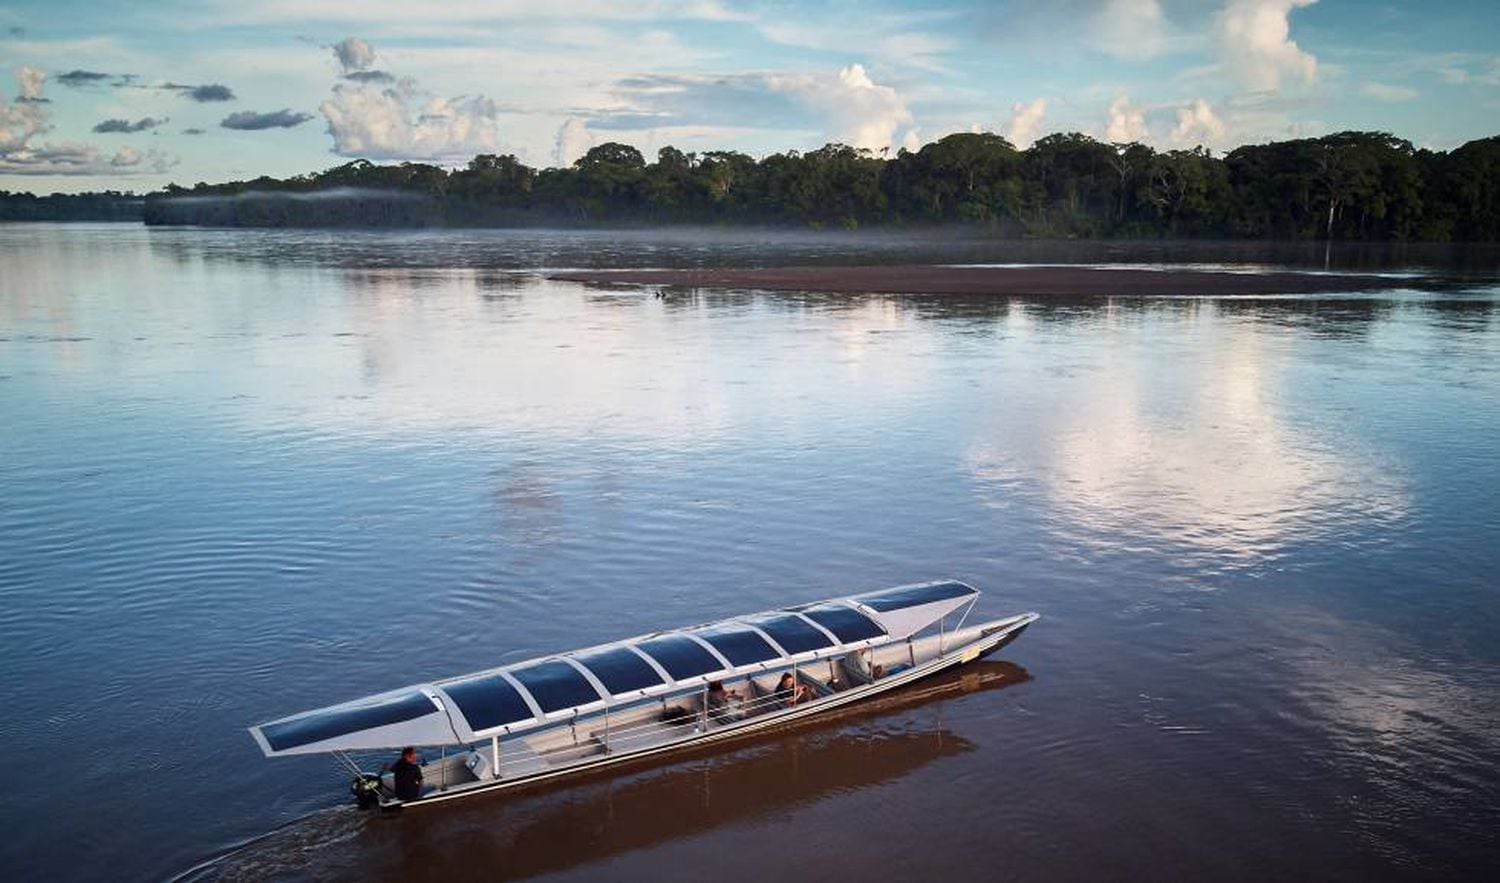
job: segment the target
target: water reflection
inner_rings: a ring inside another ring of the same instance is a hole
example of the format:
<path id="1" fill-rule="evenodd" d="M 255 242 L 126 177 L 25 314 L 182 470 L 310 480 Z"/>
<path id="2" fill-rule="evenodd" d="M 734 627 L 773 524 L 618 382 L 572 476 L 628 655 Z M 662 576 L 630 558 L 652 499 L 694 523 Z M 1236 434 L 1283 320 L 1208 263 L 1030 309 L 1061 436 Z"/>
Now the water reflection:
<path id="1" fill-rule="evenodd" d="M 1418 308 L 1431 314 L 1438 328 L 1447 331 L 1474 332 L 1491 331 L 1496 313 L 1496 301 L 1491 298 L 1474 298 L 1436 298 L 1422 302 Z"/>
<path id="2" fill-rule="evenodd" d="M 535 263 L 806 262 L 848 259 L 826 240 L 702 241 L 562 234 L 363 234 L 0 226 L 0 599 L 3 741 L 17 758 L 88 743 L 90 758 L 15 781 L 1 812 L 0 864 L 21 875 L 151 879 L 332 801 L 325 763 L 263 763 L 243 733 L 246 723 L 391 687 L 671 625 L 948 573 L 984 586 L 987 615 L 1039 608 L 1049 624 L 1015 648 L 1049 673 L 1008 715 L 972 702 L 951 703 L 944 724 L 976 748 L 867 784 L 800 778 L 754 810 L 672 840 L 609 853 L 611 864 L 652 879 L 702 867 L 706 848 L 754 849 L 765 832 L 817 827 L 838 849 L 793 855 L 775 867 L 823 872 L 826 854 L 861 856 L 863 874 L 961 879 L 1020 865 L 1047 879 L 1081 879 L 1107 866 L 1126 876 L 1265 876 L 1264 857 L 1293 842 L 1271 876 L 1376 877 L 1391 864 L 1350 862 L 1380 836 L 1425 859 L 1455 855 L 1451 833 L 1477 842 L 1500 775 L 1493 737 L 1494 660 L 1500 358 L 1494 295 L 1399 290 L 1367 298 L 1056 300 L 597 290 L 541 280 Z M 510 848 L 495 836 L 549 837 L 503 799 L 430 833 L 450 863 Z M 354 841 L 394 857 L 403 826 L 365 829 L 334 813 L 323 831 L 300 826 L 306 849 L 333 856 L 328 877 L 370 874 Z M 603 830 L 591 856 L 639 836 L 586 815 L 609 807 L 598 783 L 513 803 Z M 1324 645 L 1262 621 L 1285 598 L 1372 627 L 1357 642 L 1302 616 Z M 791 738 L 804 754 L 845 731 L 928 733 L 887 719 Z M 1055 248 L 1066 259 L 1134 259 L 1098 244 Z M 103 780 L 145 810 L 124 814 L 98 791 Z M 1142 703 L 1170 714 L 1141 727 Z M 1363 821 L 1398 818 L 1412 836 Z"/>
<path id="3" fill-rule="evenodd" d="M 956 697 L 1004 689 L 1031 680 L 1026 669 L 1009 662 L 985 660 L 860 706 L 765 737 L 728 753 L 705 750 L 697 758 L 643 773 L 604 774 L 587 783 L 488 798 L 394 819 L 370 819 L 342 811 L 319 814 L 223 860 L 205 877 L 222 880 L 246 880 L 291 874 L 318 878 L 356 873 L 359 868 L 379 868 L 382 879 L 519 879 L 592 865 L 665 842 L 712 834 L 717 829 L 744 825 L 803 806 L 896 781 L 933 762 L 975 750 L 974 742 L 931 719 L 910 717 L 909 713 Z M 807 841 L 784 844 L 777 866 L 804 849 L 818 849 L 816 831 L 809 829 Z"/>
<path id="4" fill-rule="evenodd" d="M 882 232 L 670 228 L 644 231 L 534 230 L 365 231 L 131 229 L 149 240 L 153 250 L 176 261 L 281 262 L 367 267 L 620 268 L 908 263 L 991 263 L 1198 264 L 1267 265 L 1333 271 L 1433 270 L 1454 281 L 1492 277 L 1500 262 L 1500 248 L 1492 245 L 1408 243 L 1322 243 L 1174 241 L 1060 241 L 995 239 L 964 229 Z"/>
<path id="5" fill-rule="evenodd" d="M 1273 560 L 1292 542 L 1309 542 L 1325 531 L 1366 531 L 1374 524 L 1394 524 L 1408 509 L 1405 481 L 1397 467 L 1355 443 L 1338 423 L 1294 423 L 1283 413 L 1299 379 L 1283 376 L 1284 354 L 1257 324 L 1224 323 L 1217 314 L 1242 315 L 1243 305 L 1199 301 L 1191 304 L 1136 306 L 1107 303 L 1089 318 L 1094 358 L 1073 366 L 1057 366 L 1064 397 L 1038 417 L 1047 424 L 1019 435 L 1009 423 L 995 425 L 970 448 L 969 464 L 983 494 L 995 504 L 1027 480 L 1038 482 L 1059 513 L 1058 530 L 1105 549 L 1142 541 L 1176 553 L 1201 552 L 1189 565 L 1214 569 Z M 1212 347 L 1176 348 L 1168 331 L 1150 355 L 1131 352 L 1137 344 L 1132 327 L 1146 308 L 1183 333 L 1215 329 Z M 1314 325 L 1342 324 L 1342 319 L 1319 316 Z M 1357 311 L 1362 323 L 1379 311 Z M 1260 302 L 1253 309 L 1262 316 L 1269 310 Z M 1288 314 L 1270 310 L 1277 322 Z"/>
<path id="6" fill-rule="evenodd" d="M 1392 300 L 1372 298 L 1234 298 L 1215 302 L 1214 307 L 1219 313 L 1227 317 L 1301 331 L 1314 336 L 1340 338 L 1357 338 L 1367 335 L 1380 321 L 1389 318 L 1395 306 Z"/>

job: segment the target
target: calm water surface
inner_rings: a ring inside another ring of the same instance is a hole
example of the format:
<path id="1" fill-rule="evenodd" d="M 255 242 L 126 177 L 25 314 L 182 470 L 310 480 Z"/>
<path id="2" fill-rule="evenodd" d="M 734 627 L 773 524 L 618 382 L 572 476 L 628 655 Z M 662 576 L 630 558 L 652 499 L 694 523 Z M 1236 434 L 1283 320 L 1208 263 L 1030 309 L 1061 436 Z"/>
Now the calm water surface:
<path id="1" fill-rule="evenodd" d="M 0 862 L 15 878 L 168 877 L 270 832 L 206 872 L 222 878 L 641 879 L 894 878 L 1362 880 L 1474 878 L 1500 861 L 1500 267 L 1495 251 L 1096 245 L 984 245 L 939 239 L 547 233 L 339 234 L 0 225 L 0 744 L 9 760 Z M 994 662 L 836 718 L 668 764 L 390 821 L 343 809 L 344 778 L 326 758 L 263 761 L 243 727 L 307 707 L 661 627 L 942 575 L 984 587 L 983 615 L 1039 610 L 1046 618 Z M 1413 273 L 1413 289 L 1364 297 L 1055 301 L 597 289 L 543 280 L 538 267 L 846 262 L 850 260 L 1284 265 Z"/>

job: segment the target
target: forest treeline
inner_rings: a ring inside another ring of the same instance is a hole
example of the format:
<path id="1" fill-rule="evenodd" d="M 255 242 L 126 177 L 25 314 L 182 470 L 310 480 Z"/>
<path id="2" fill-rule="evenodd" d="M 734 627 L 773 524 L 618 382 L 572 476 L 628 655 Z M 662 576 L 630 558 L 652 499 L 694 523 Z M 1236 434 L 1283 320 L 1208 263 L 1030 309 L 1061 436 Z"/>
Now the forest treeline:
<path id="1" fill-rule="evenodd" d="M 532 169 L 509 155 L 480 155 L 459 170 L 419 163 L 384 165 L 358 160 L 316 174 L 168 188 L 145 197 L 145 223 L 232 226 L 637 226 L 667 224 L 791 225 L 849 229 L 873 226 L 973 225 L 1001 236 L 1479 241 L 1500 241 L 1500 136 L 1477 140 L 1447 152 L 1422 149 L 1384 132 L 1343 132 L 1322 137 L 1244 146 L 1219 157 L 1204 149 L 1158 151 L 1141 143 L 1111 144 L 1077 133 L 1050 135 L 1022 151 L 995 134 L 959 133 L 891 157 L 834 143 L 812 151 L 777 153 L 759 160 L 731 150 L 692 154 L 664 146 L 651 163 L 636 148 L 618 143 L 601 143 L 568 168 Z"/>
<path id="2" fill-rule="evenodd" d="M 65 194 L 57 193 L 41 196 L 25 192 L 16 193 L 0 190 L 0 221 L 139 221 L 143 219 L 144 198 L 136 194 L 112 191 Z"/>

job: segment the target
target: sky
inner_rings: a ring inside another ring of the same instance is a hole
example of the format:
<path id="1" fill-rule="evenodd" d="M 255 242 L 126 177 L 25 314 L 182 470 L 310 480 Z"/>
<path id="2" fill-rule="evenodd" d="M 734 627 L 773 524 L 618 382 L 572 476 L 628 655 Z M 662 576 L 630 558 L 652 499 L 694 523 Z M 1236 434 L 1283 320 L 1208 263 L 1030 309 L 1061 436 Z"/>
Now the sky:
<path id="1" fill-rule="evenodd" d="M 1353 129 L 1389 131 L 1422 147 L 1445 150 L 1500 130 L 1500 1 L 1356 2 L 1352 0 L 1051 0 L 1047 2 L 738 2 L 734 0 L 360 0 L 156 0 L 152 3 L 9 0 L 0 9 L 0 190 L 44 192 L 135 189 L 317 171 L 357 158 L 462 165 L 476 153 L 512 153 L 533 167 L 567 165 L 599 142 L 625 141 L 650 156 L 669 143 L 686 151 L 739 150 L 758 157 L 837 141 L 875 150 L 915 149 L 954 131 L 995 131 L 1022 147 L 1051 132 L 1078 131 L 1109 141 L 1144 141 L 1159 149 L 1201 146 L 1220 152 L 1245 144 Z"/>

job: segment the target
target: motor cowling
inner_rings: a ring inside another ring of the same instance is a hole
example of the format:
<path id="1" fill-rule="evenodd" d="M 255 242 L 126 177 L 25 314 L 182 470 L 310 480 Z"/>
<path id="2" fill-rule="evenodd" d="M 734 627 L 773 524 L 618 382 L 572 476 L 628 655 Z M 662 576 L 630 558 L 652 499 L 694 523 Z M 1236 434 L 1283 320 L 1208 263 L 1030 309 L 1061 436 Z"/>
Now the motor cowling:
<path id="1" fill-rule="evenodd" d="M 379 806 L 380 798 L 381 779 L 378 775 L 365 773 L 351 780 L 350 790 L 356 801 L 358 808 L 366 810 Z"/>

